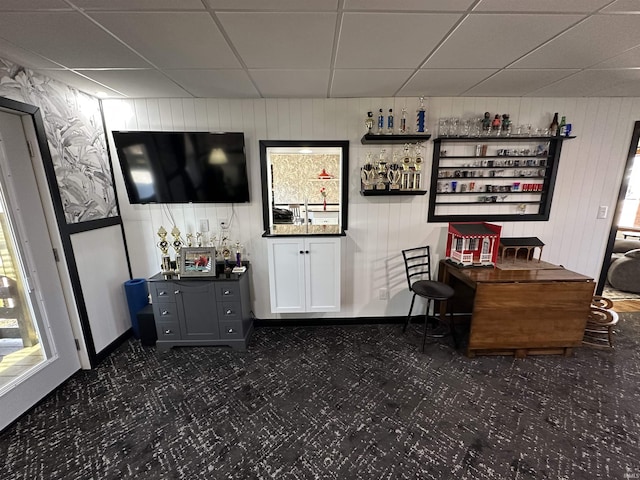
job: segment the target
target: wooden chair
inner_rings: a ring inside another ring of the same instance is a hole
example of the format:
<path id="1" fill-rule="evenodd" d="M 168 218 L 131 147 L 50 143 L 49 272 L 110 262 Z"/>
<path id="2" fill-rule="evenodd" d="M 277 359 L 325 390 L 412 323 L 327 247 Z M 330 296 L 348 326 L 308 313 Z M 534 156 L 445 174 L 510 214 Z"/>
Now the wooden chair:
<path id="1" fill-rule="evenodd" d="M 585 332 L 583 339 L 583 344 L 598 348 L 613 348 L 613 340 L 614 328 L 617 324 L 619 320 L 618 314 L 612 310 L 613 302 L 607 298 L 599 296 L 594 296 L 592 301 L 590 313 L 586 323 Z"/>
<path id="2" fill-rule="evenodd" d="M 403 328 L 403 333 L 405 332 L 410 321 L 416 295 L 425 298 L 427 301 L 423 338 L 422 351 L 424 352 L 427 335 L 434 337 L 443 336 L 433 332 L 429 333 L 429 318 L 435 318 L 429 316 L 430 308 L 433 303 L 435 312 L 435 302 L 439 303 L 443 301 L 447 302 L 447 308 L 449 319 L 449 323 L 443 323 L 441 318 L 436 319 L 441 323 L 449 328 L 456 349 L 458 344 L 453 323 L 453 316 L 451 312 L 451 306 L 449 300 L 454 296 L 454 289 L 447 284 L 437 281 L 431 279 L 430 246 L 424 246 L 410 249 L 402 250 L 405 266 L 406 275 L 409 289 L 413 294 L 409 312 Z"/>

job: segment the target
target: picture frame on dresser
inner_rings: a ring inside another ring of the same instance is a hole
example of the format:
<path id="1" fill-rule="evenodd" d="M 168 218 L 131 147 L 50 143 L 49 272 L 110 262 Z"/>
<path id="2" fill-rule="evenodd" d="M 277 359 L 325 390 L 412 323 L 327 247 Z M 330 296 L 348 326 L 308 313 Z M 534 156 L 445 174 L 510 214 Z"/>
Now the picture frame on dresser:
<path id="1" fill-rule="evenodd" d="M 216 277 L 216 252 L 215 247 L 182 247 L 181 252 L 179 266 L 179 272 L 181 277 Z"/>

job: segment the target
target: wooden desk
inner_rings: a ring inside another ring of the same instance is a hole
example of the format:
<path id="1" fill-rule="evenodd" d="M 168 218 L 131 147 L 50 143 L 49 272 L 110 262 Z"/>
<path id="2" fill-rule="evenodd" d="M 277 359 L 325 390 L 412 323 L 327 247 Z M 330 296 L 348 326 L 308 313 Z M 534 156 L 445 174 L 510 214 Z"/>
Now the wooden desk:
<path id="1" fill-rule="evenodd" d="M 478 354 L 502 354 L 523 357 L 529 354 L 559 354 L 570 355 L 572 347 L 581 346 L 595 284 L 591 278 L 560 267 L 548 269 L 504 270 L 489 268 L 460 268 L 444 260 L 439 264 L 439 280 L 451 285 L 456 291 L 454 298 L 454 308 L 458 313 L 465 304 L 471 308 L 471 324 L 467 354 L 470 358 Z"/>

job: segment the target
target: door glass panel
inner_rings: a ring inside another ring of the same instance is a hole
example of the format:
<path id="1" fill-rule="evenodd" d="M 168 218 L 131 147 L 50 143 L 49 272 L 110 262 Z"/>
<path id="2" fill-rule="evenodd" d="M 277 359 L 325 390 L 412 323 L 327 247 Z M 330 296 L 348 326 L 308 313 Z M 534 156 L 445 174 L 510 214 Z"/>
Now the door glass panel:
<path id="1" fill-rule="evenodd" d="M 43 362 L 46 358 L 43 349 L 29 296 L 27 292 L 23 265 L 15 239 L 11 218 L 7 213 L 6 197 L 0 183 L 0 390 L 8 384 L 24 375 L 35 366 Z"/>

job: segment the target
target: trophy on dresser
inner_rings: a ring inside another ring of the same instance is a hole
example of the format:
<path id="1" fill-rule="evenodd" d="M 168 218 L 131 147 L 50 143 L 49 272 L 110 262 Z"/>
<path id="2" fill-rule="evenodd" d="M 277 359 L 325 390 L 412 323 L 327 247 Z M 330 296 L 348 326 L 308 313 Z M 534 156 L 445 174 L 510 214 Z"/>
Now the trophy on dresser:
<path id="1" fill-rule="evenodd" d="M 171 262 L 168 250 L 170 245 L 166 238 L 168 232 L 161 226 L 156 234 L 160 237 L 160 241 L 156 244 L 160 249 L 162 254 L 161 261 L 161 272 L 165 279 L 171 278 L 173 272 L 171 268 Z"/>
<path id="2" fill-rule="evenodd" d="M 368 153 L 366 162 L 363 166 L 361 170 L 361 178 L 364 190 L 373 190 L 373 181 L 376 174 L 373 167 L 372 158 L 372 154 Z"/>
<path id="3" fill-rule="evenodd" d="M 180 237 L 181 234 L 179 229 L 175 225 L 171 231 L 171 235 L 173 236 L 173 240 L 172 245 L 174 249 L 176 254 L 175 259 L 175 266 L 176 264 L 175 273 L 179 275 L 180 268 L 179 270 L 180 261 L 181 249 L 183 245 L 183 242 Z"/>

